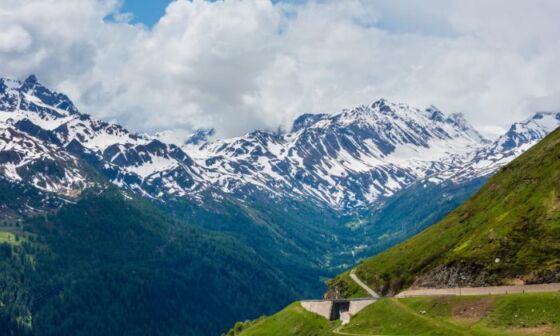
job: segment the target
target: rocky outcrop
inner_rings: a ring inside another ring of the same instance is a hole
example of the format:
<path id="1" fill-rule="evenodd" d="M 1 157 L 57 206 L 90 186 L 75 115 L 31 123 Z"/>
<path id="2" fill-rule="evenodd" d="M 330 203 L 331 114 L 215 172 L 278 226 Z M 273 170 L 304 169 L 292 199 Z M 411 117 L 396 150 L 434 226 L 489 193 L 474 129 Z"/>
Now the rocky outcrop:
<path id="1" fill-rule="evenodd" d="M 557 268 L 550 270 L 541 271 L 531 275 L 525 280 L 525 283 L 530 284 L 554 283 L 560 283 L 560 267 L 557 267 Z"/>
<path id="2" fill-rule="evenodd" d="M 325 300 L 341 299 L 344 298 L 343 292 L 344 293 L 345 293 L 347 289 L 347 284 L 342 281 L 329 285 L 328 289 L 323 296 Z"/>
<path id="3" fill-rule="evenodd" d="M 469 263 L 456 263 L 458 264 L 444 265 L 440 265 L 416 278 L 411 288 L 442 288 L 465 287 L 481 287 L 493 285 L 490 274 L 480 265 Z"/>

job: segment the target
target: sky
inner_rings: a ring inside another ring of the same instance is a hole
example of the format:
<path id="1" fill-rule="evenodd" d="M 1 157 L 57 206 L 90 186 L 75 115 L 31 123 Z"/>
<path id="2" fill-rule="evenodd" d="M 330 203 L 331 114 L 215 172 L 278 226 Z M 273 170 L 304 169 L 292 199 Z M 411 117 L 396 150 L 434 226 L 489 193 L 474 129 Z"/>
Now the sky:
<path id="1" fill-rule="evenodd" d="M 225 1 L 149 0 L 0 0 L 0 76 L 22 79 L 33 73 L 46 85 L 69 95 L 81 111 L 105 120 L 118 122 L 136 132 L 153 132 L 171 129 L 181 138 L 197 128 L 214 127 L 220 137 L 238 136 L 255 129 L 272 130 L 289 129 L 293 120 L 302 113 L 336 113 L 343 109 L 370 103 L 382 97 L 422 108 L 433 104 L 446 114 L 462 112 L 473 125 L 487 135 L 502 133 L 511 123 L 524 119 L 537 111 L 560 111 L 560 0 L 432 0 L 418 1 L 396 0 Z"/>
<path id="2" fill-rule="evenodd" d="M 149 27 L 151 27 L 158 22 L 161 17 L 165 14 L 165 10 L 167 6 L 171 3 L 171 0 L 124 0 L 121 4 L 120 11 L 126 13 L 130 13 L 131 15 L 130 23 L 141 23 Z"/>

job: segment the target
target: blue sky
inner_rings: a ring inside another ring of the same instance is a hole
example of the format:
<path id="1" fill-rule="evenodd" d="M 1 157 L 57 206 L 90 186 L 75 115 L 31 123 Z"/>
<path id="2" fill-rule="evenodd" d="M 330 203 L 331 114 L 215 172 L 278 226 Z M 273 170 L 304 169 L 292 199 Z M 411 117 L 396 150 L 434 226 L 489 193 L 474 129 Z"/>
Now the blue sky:
<path id="1" fill-rule="evenodd" d="M 157 22 L 165 13 L 165 9 L 172 0 L 124 0 L 122 11 L 132 13 L 134 17 L 132 22 L 136 23 L 141 22 L 148 26 L 151 26 Z"/>
<path id="2" fill-rule="evenodd" d="M 174 0 L 124 0 L 122 8 L 122 12 L 128 12 L 133 14 L 132 23 L 142 23 L 148 26 L 152 26 L 165 14 L 165 9 L 169 3 Z M 273 3 L 282 2 L 299 3 L 303 3 L 307 0 L 272 0 Z"/>

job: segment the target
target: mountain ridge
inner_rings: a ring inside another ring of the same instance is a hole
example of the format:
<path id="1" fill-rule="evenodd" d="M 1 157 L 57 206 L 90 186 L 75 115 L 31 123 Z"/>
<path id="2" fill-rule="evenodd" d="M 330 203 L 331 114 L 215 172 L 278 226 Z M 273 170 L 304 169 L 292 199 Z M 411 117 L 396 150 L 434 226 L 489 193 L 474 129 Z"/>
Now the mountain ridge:
<path id="1" fill-rule="evenodd" d="M 199 130 L 187 144 L 179 145 L 165 141 L 170 134 L 136 134 L 119 125 L 97 120 L 78 111 L 67 96 L 48 90 L 34 78 L 21 82 L 2 79 L 0 94 L 0 173 L 6 181 L 40 189 L 41 195 L 22 198 L 22 204 L 7 203 L 0 216 L 23 216 L 52 211 L 78 199 L 89 189 L 105 189 L 110 184 L 148 199 L 183 221 L 198 223 L 207 229 L 225 231 L 237 236 L 271 260 L 279 256 L 269 250 L 283 251 L 285 270 L 307 269 L 306 281 L 316 276 L 309 284 L 312 292 L 320 290 L 319 278 L 332 276 L 369 255 L 377 253 L 409 237 L 441 218 L 477 190 L 485 180 L 504 164 L 538 141 L 550 129 L 530 120 L 503 137 L 516 135 L 518 128 L 531 136 L 519 137 L 521 146 L 508 148 L 507 153 L 487 141 L 459 114 L 448 116 L 433 106 L 421 109 L 380 99 L 370 104 L 333 114 L 303 115 L 294 120 L 294 132 L 269 132 L 257 130 L 236 138 L 207 141 L 213 137 L 213 129 Z M 553 114 L 541 114 L 544 119 L 557 123 Z M 301 237 L 297 232 L 305 232 L 310 237 Z M 54 103 L 51 107 L 41 99 Z M 493 160 L 483 161 L 493 154 Z"/>
<path id="2" fill-rule="evenodd" d="M 366 208 L 419 181 L 432 178 L 432 182 L 439 183 L 450 179 L 459 182 L 492 174 L 501 166 L 536 142 L 560 123 L 560 118 L 548 118 L 553 114 L 538 113 L 524 122 L 514 124 L 507 133 L 492 143 L 467 122 L 462 114 L 445 115 L 433 105 L 423 110 L 400 103 L 393 103 L 383 99 L 333 114 L 305 114 L 295 119 L 290 133 L 276 133 L 257 130 L 236 138 L 207 141 L 215 132 L 211 129 L 198 130 L 181 146 L 165 142 L 165 135 L 135 134 L 119 125 L 96 120 L 78 110 L 66 95 L 48 90 L 32 75 L 22 82 L 0 78 L 0 123 L 5 133 L 17 131 L 40 140 L 45 144 L 63 149 L 64 154 L 85 160 L 113 183 L 155 199 L 174 197 L 200 198 L 199 193 L 211 192 L 226 193 L 243 200 L 248 195 L 265 192 L 274 198 L 308 199 L 323 207 L 330 207 L 342 213 L 351 213 L 360 208 Z M 88 175 L 77 174 L 81 169 L 54 165 L 63 173 L 58 182 L 64 186 L 49 186 L 57 183 L 38 173 L 28 177 L 46 191 L 66 191 L 67 196 L 78 194 L 89 181 Z M 24 156 L 30 152 L 20 148 L 9 154 L 1 153 L 8 165 L 0 166 L 5 176 L 15 179 L 25 162 L 14 162 L 13 156 Z M 54 155 L 43 154 L 44 162 L 62 162 Z M 544 126 L 540 119 L 553 120 Z"/>

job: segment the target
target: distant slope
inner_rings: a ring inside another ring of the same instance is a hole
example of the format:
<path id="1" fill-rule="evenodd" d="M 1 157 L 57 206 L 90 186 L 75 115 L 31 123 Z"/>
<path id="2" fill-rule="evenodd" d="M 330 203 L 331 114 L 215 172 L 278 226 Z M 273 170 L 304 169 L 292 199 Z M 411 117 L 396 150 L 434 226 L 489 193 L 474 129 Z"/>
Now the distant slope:
<path id="1" fill-rule="evenodd" d="M 242 202 L 226 195 L 205 197 L 201 203 L 190 202 L 182 200 L 163 204 L 164 210 L 184 222 L 195 223 L 206 229 L 233 236 L 253 249 L 264 259 L 272 264 L 290 279 L 296 291 L 304 297 L 313 297 L 321 295 L 325 289 L 324 279 L 332 277 L 342 271 L 338 266 L 339 261 L 329 258 L 333 251 L 345 251 L 347 246 L 355 243 L 351 241 L 353 232 L 340 223 L 340 219 L 335 212 L 327 208 L 316 208 L 312 203 L 287 199 L 281 202 L 274 202 L 265 196 L 255 199 L 255 193 L 250 200 Z M 350 256 L 345 256 L 345 260 L 355 260 Z"/>
<path id="2" fill-rule="evenodd" d="M 0 241 L 0 320 L 0 334 L 67 335 L 217 335 L 237 320 L 255 317 L 265 312 L 271 312 L 292 300 L 296 295 L 288 281 L 274 266 L 268 264 L 250 248 L 227 235 L 212 233 L 173 220 L 145 201 L 132 199 L 122 196 L 120 191 L 107 191 L 100 195 L 89 195 L 75 204 L 64 207 L 55 215 L 38 217 L 21 227 L 10 224 L 0 229 L 14 233 L 18 240 Z"/>
<path id="3" fill-rule="evenodd" d="M 483 186 L 488 177 L 482 177 L 458 184 L 449 182 L 444 182 L 437 184 L 426 181 L 421 181 L 398 192 L 390 198 L 370 210 L 360 217 L 359 221 L 347 224 L 354 230 L 353 235 L 360 236 L 359 245 L 353 251 L 355 260 L 360 260 L 377 254 L 413 236 L 426 228 L 430 225 L 441 220 L 451 211 L 460 205 Z"/>
<path id="4" fill-rule="evenodd" d="M 560 282 L 560 131 L 556 130 L 535 146 L 499 171 L 477 194 L 439 222 L 409 240 L 359 264 L 355 272 L 371 286 L 382 294 L 391 294 L 410 286 L 445 287 L 500 284 L 519 279 L 529 282 Z M 361 295 L 360 290 L 344 273 L 330 283 L 331 290 L 345 296 Z"/>

